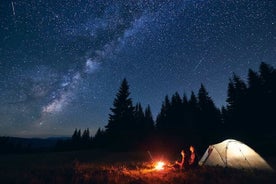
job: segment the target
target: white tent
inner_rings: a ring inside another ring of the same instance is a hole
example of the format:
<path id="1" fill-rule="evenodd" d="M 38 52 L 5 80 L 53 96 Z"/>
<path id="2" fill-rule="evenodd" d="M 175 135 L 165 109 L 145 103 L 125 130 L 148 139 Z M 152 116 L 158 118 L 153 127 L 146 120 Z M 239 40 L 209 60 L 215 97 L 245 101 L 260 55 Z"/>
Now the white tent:
<path id="1" fill-rule="evenodd" d="M 232 139 L 228 139 L 224 141 L 223 142 L 212 145 L 210 145 L 199 162 L 199 165 L 217 166 L 228 167 L 244 169 L 248 169 L 267 170 L 273 171 L 273 170 L 265 160 L 257 153 L 251 148 L 245 144 L 236 140 Z"/>

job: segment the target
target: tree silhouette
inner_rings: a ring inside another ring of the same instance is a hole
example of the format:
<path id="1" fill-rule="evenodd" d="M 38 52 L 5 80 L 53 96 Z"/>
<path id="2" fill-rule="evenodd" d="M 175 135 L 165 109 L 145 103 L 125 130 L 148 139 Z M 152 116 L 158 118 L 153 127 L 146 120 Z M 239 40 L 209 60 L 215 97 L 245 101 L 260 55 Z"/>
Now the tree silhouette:
<path id="1" fill-rule="evenodd" d="M 212 143 L 213 142 L 217 142 L 219 138 L 220 127 L 221 121 L 220 111 L 219 110 L 215 105 L 213 101 L 209 95 L 203 84 L 202 83 L 198 93 L 198 97 L 199 115 L 199 126 L 200 133 L 202 140 L 202 144 L 208 145 Z"/>
<path id="2" fill-rule="evenodd" d="M 244 81 L 242 81 L 240 77 L 239 77 L 235 74 L 233 74 L 233 76 L 230 80 L 228 85 L 227 102 L 227 113 L 224 113 L 227 117 L 224 118 L 226 123 L 226 126 L 228 130 L 229 136 L 236 137 L 237 139 L 241 139 L 243 138 L 239 135 L 245 134 L 244 129 L 248 128 L 247 127 L 248 117 L 244 116 L 247 114 L 247 98 L 248 90 L 246 85 Z"/>
<path id="3" fill-rule="evenodd" d="M 189 100 L 184 92 L 183 98 L 176 92 L 170 97 L 166 95 L 156 119 L 156 125 L 154 122 L 149 104 L 143 112 L 142 104 L 138 103 L 134 107 L 130 97 L 129 86 L 126 79 L 123 80 L 114 100 L 109 116 L 109 120 L 105 130 L 99 128 L 93 138 L 93 146 L 100 148 L 114 148 L 119 150 L 135 148 L 135 146 L 145 145 L 142 148 L 146 149 L 153 142 L 166 149 L 169 146 L 172 150 L 181 146 L 196 145 L 199 149 L 204 148 L 208 145 L 219 141 L 226 138 L 235 138 L 239 140 L 244 141 L 261 150 L 265 150 L 272 146 L 272 152 L 276 153 L 276 145 L 275 141 L 276 135 L 273 128 L 275 124 L 276 84 L 276 70 L 271 66 L 265 63 L 260 63 L 259 72 L 256 72 L 251 69 L 248 70 L 247 83 L 235 74 L 229 79 L 226 103 L 219 111 L 202 83 L 196 96 L 192 90 Z M 75 144 L 82 144 L 87 141 L 90 142 L 89 129 L 85 129 L 81 137 L 81 130 L 75 129 L 72 139 L 73 146 L 80 148 Z"/>
<path id="4" fill-rule="evenodd" d="M 76 129 L 75 130 L 72 136 L 72 141 L 75 142 L 80 142 L 81 138 L 81 130 L 79 129 L 80 130 Z"/>
<path id="5" fill-rule="evenodd" d="M 169 134 L 174 135 L 182 135 L 186 127 L 184 123 L 184 116 L 182 100 L 178 92 L 175 92 L 172 97 L 171 100 L 170 118 L 170 129 L 168 129 L 172 132 Z"/>
<path id="6" fill-rule="evenodd" d="M 145 113 L 144 121 L 146 133 L 147 137 L 148 136 L 153 133 L 154 129 L 154 121 L 152 115 L 151 109 L 149 105 L 148 105 L 145 110 L 144 115 Z"/>
<path id="7" fill-rule="evenodd" d="M 200 111 L 199 107 L 198 100 L 194 92 L 192 90 L 190 97 L 189 101 L 188 99 L 187 109 L 188 119 L 187 128 L 188 128 L 185 132 L 187 135 L 187 139 L 196 143 L 200 142 L 200 130 L 201 128 L 199 124 L 200 119 L 199 116 Z"/>
<path id="8" fill-rule="evenodd" d="M 140 148 L 145 148 L 149 146 L 149 142 L 150 142 L 149 138 L 152 133 L 153 133 L 154 127 L 154 123 L 149 104 L 147 107 L 144 112 L 142 107 L 140 103 L 137 103 L 136 107 L 135 105 L 134 116 L 134 121 L 133 130 L 135 130 L 135 132 L 133 132 L 134 141 L 133 142 L 133 147 Z"/>
<path id="9" fill-rule="evenodd" d="M 134 117 L 136 124 L 136 126 L 140 127 L 139 126 L 144 120 L 145 116 L 143 110 L 143 109 L 140 103 L 137 103 L 134 109 Z"/>
<path id="10" fill-rule="evenodd" d="M 249 90 L 252 90 L 252 92 L 257 92 L 258 88 L 260 88 L 261 82 L 260 77 L 257 72 L 256 72 L 251 69 L 249 69 L 248 72 L 248 86 Z"/>
<path id="11" fill-rule="evenodd" d="M 259 120 L 263 123 L 261 127 L 259 127 L 260 129 L 261 130 L 267 133 L 267 135 L 273 134 L 274 130 L 270 128 L 275 126 L 275 116 L 276 110 L 275 112 L 276 96 L 276 69 L 275 69 L 271 66 L 263 62 L 262 62 L 259 69 L 260 77 L 261 84 L 260 85 L 261 93 L 260 94 L 261 100 L 259 101 L 260 111 L 258 120 Z"/>
<path id="12" fill-rule="evenodd" d="M 82 142 L 84 143 L 88 143 L 90 140 L 90 132 L 88 128 L 84 130 L 82 136 Z"/>
<path id="13" fill-rule="evenodd" d="M 92 146 L 95 148 L 105 148 L 107 143 L 105 131 L 100 128 L 98 128 L 96 132 L 94 137 L 92 139 Z"/>
<path id="14" fill-rule="evenodd" d="M 140 103 L 137 103 L 134 109 L 134 116 L 133 121 L 132 130 L 136 130 L 132 132 L 133 144 L 137 145 L 140 141 L 145 135 L 145 128 L 144 124 L 145 116 L 143 110 L 143 109 Z"/>
<path id="15" fill-rule="evenodd" d="M 227 107 L 223 111 L 223 122 L 226 126 L 226 129 L 231 130 L 228 132 L 228 136 L 247 142 L 261 150 L 265 150 L 268 146 L 263 145 L 268 144 L 269 140 L 275 139 L 276 136 L 273 128 L 275 123 L 275 114 L 276 112 L 274 107 L 276 102 L 276 70 L 271 66 L 265 63 L 261 63 L 259 69 L 259 73 L 256 72 L 249 68 L 247 79 L 248 85 L 237 76 L 234 74 L 228 85 Z M 275 143 L 269 143 L 273 146 L 276 147 Z"/>
<path id="16" fill-rule="evenodd" d="M 113 107 L 109 109 L 111 110 L 111 114 L 109 114 L 109 119 L 108 124 L 104 127 L 106 127 L 106 132 L 108 137 L 109 135 L 110 144 L 114 146 L 114 148 L 120 148 L 118 147 L 125 148 L 130 147 L 132 141 L 136 138 L 132 135 L 135 135 L 135 130 L 133 129 L 134 121 L 134 108 L 132 103 L 132 99 L 128 96 L 130 95 L 128 82 L 124 78 L 119 89 L 119 91 L 116 95 L 116 96 L 115 100 L 114 98 Z"/>
<path id="17" fill-rule="evenodd" d="M 159 114 L 157 115 L 156 122 L 156 128 L 159 134 L 162 133 L 160 134 L 165 134 L 169 127 L 169 115 L 171 107 L 171 103 L 167 94 L 165 97 L 164 103 L 163 101 L 162 105 L 161 110 Z"/>

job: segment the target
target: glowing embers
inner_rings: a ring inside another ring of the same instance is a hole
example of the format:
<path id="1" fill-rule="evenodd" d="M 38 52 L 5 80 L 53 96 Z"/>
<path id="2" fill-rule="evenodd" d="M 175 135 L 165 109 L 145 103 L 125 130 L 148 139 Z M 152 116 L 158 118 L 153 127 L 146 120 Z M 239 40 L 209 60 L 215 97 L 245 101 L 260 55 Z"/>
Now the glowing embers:
<path id="1" fill-rule="evenodd" d="M 164 170 L 164 165 L 166 164 L 162 161 L 159 161 L 155 163 L 155 168 L 154 166 L 155 170 L 161 171 L 159 170 Z"/>

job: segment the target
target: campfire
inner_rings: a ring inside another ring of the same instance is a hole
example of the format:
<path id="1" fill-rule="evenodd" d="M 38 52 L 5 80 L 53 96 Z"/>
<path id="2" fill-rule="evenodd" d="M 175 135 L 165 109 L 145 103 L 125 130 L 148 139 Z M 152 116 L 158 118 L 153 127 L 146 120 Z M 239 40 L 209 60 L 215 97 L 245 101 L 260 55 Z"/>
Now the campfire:
<path id="1" fill-rule="evenodd" d="M 152 155 L 151 154 L 149 150 L 148 153 L 153 163 L 153 170 L 156 171 L 162 171 L 166 169 L 164 168 L 168 168 L 169 165 L 167 161 L 166 163 L 163 159 L 158 158 L 160 159 L 153 159 Z"/>
<path id="2" fill-rule="evenodd" d="M 154 169 L 160 171 L 160 170 L 164 170 L 164 165 L 166 164 L 162 161 L 159 161 L 155 163 Z"/>

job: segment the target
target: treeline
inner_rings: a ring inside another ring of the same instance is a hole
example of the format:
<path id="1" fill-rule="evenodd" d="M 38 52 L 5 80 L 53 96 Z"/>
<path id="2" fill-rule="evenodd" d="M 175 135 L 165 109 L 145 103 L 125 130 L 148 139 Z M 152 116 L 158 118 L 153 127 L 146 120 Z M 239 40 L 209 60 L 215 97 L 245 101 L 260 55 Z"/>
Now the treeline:
<path id="1" fill-rule="evenodd" d="M 231 136 L 249 143 L 260 150 L 270 154 L 276 154 L 276 141 L 275 143 L 276 133 L 275 127 L 276 119 L 276 70 L 271 66 L 265 63 L 261 63 L 258 72 L 249 69 L 247 77 L 247 83 L 245 82 L 235 75 L 229 80 L 227 95 L 227 106 L 222 108 L 221 112 L 222 114 L 225 132 L 225 136 Z"/>
<path id="2" fill-rule="evenodd" d="M 147 141 L 149 137 L 153 135 L 155 128 L 154 122 L 151 111 L 149 105 L 144 111 L 140 103 L 138 103 L 134 106 L 131 98 L 130 97 L 129 86 L 126 79 L 124 79 L 113 103 L 113 107 L 110 108 L 111 112 L 108 123 L 104 129 L 99 128 L 96 133 L 94 137 L 90 137 L 89 129 L 84 130 L 82 133 L 80 129 L 75 129 L 74 133 L 71 140 L 64 141 L 60 141 L 57 146 L 57 148 L 62 150 L 71 149 L 77 149 L 98 148 L 102 149 L 123 150 L 127 150 L 139 147 Z"/>
<path id="3" fill-rule="evenodd" d="M 146 149 L 151 150 L 160 148 L 173 150 L 193 144 L 200 150 L 206 149 L 208 145 L 224 140 L 226 138 L 232 138 L 240 140 L 255 148 L 275 153 L 276 144 L 274 142 L 276 133 L 274 127 L 276 110 L 275 106 L 276 102 L 276 70 L 271 66 L 265 63 L 261 63 L 258 72 L 249 69 L 246 83 L 240 77 L 234 74 L 229 80 L 226 103 L 228 104 L 220 109 L 214 104 L 203 83 L 197 93 L 192 91 L 189 97 L 185 94 L 181 95 L 177 92 L 170 97 L 166 95 L 160 111 L 155 121 L 153 120 L 150 105 L 143 109 L 140 103 L 134 105 L 130 96 L 128 81 L 124 79 L 114 100 L 108 123 L 104 129 L 99 128 L 94 137 L 89 136 L 89 129 L 82 131 L 76 129 L 71 140 L 59 144 L 59 148 L 72 148 L 76 149 L 87 148 L 96 148 L 118 150 L 141 149 Z"/>

